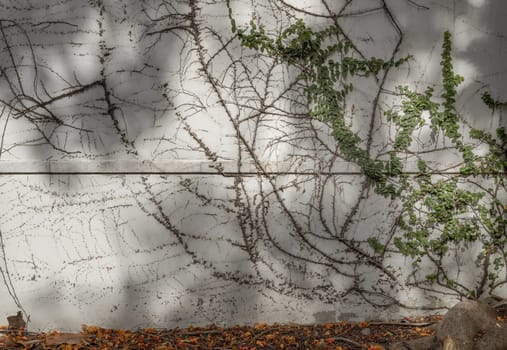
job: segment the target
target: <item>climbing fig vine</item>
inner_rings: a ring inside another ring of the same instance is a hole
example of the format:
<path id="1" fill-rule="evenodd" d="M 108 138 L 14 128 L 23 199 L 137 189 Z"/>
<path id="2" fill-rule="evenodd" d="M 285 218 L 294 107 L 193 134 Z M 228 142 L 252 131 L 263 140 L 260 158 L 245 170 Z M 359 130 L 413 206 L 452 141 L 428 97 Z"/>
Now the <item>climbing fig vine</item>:
<path id="1" fill-rule="evenodd" d="M 495 134 L 472 128 L 462 120 L 456 108 L 457 90 L 464 78 L 454 72 L 452 57 L 452 41 L 450 32 L 444 32 L 440 66 L 442 82 L 439 95 L 431 85 L 422 92 L 413 91 L 408 86 L 398 86 L 395 92 L 400 100 L 400 107 L 388 109 L 383 116 L 395 130 L 395 136 L 385 148 L 387 157 L 373 158 L 364 146 L 365 141 L 349 127 L 345 119 L 347 97 L 355 90 L 350 77 L 360 78 L 378 75 L 382 71 L 405 64 L 412 57 L 408 56 L 395 60 L 359 57 L 352 51 L 353 45 L 348 38 L 336 25 L 316 32 L 301 20 L 296 20 L 277 35 L 268 34 L 263 27 L 252 20 L 247 28 L 238 28 L 232 14 L 232 8 L 228 0 L 229 16 L 232 28 L 243 47 L 259 52 L 298 71 L 297 78 L 304 88 L 311 117 L 327 124 L 343 158 L 358 165 L 376 193 L 399 203 L 402 209 L 396 221 L 396 238 L 371 237 L 368 241 L 374 253 L 398 252 L 412 259 L 414 270 L 413 285 L 437 285 L 462 297 L 476 297 L 492 292 L 504 282 L 499 282 L 500 273 L 505 272 L 507 257 L 506 245 L 507 241 L 505 212 L 506 199 L 505 169 L 506 165 L 507 137 L 504 128 L 497 129 Z M 411 150 L 415 133 L 428 127 L 435 138 L 440 138 L 459 160 L 455 171 L 442 173 L 431 168 L 423 155 Z M 475 263 L 482 271 L 482 277 L 472 284 L 461 283 L 455 269 L 455 257 L 464 252 L 474 254 Z M 489 93 L 483 93 L 482 100 L 493 111 L 505 107 L 505 103 L 494 100 Z M 417 170 L 415 174 L 404 171 L 404 160 L 409 155 L 417 157 Z M 427 275 L 416 276 L 423 261 Z"/>
<path id="2" fill-rule="evenodd" d="M 345 120 L 345 112 L 346 98 L 353 90 L 353 86 L 347 79 L 354 76 L 365 77 L 372 75 L 378 75 L 380 71 L 399 66 L 411 58 L 410 56 L 393 61 L 387 61 L 374 57 L 366 59 L 355 57 L 351 51 L 352 43 L 337 27 L 333 26 L 320 31 L 314 31 L 300 19 L 290 25 L 275 37 L 267 34 L 262 26 L 251 20 L 249 29 L 238 29 L 233 17 L 230 2 L 228 2 L 229 15 L 233 32 L 237 32 L 242 46 L 251 49 L 256 50 L 299 70 L 298 80 L 303 84 L 312 117 L 329 125 L 341 151 L 341 155 L 345 160 L 357 163 L 375 188 L 377 193 L 387 196 L 395 196 L 396 188 L 388 182 L 388 177 L 401 173 L 401 164 L 395 157 L 389 163 L 371 159 L 367 151 L 361 147 L 362 139 L 350 129 Z"/>
<path id="3" fill-rule="evenodd" d="M 393 240 L 395 245 L 404 255 L 412 257 L 414 266 L 418 267 L 422 261 L 431 262 L 434 266 L 434 271 L 426 276 L 424 283 L 434 283 L 453 290 L 459 295 L 467 297 L 478 297 L 485 293 L 491 293 L 498 285 L 499 273 L 506 267 L 506 243 L 505 194 L 506 190 L 504 169 L 506 164 L 507 139 L 504 128 L 498 128 L 495 136 L 478 129 L 468 128 L 468 137 L 464 137 L 461 130 L 465 130 L 465 124 L 461 122 L 455 106 L 456 100 L 456 89 L 464 78 L 454 73 L 451 52 L 451 36 L 448 31 L 444 35 L 441 64 L 443 90 L 439 99 L 435 98 L 433 88 L 428 88 L 423 95 L 412 91 L 405 87 L 397 89 L 403 98 L 401 111 L 387 113 L 390 120 L 400 127 L 394 147 L 399 149 L 406 148 L 411 142 L 409 133 L 403 125 L 423 127 L 426 123 L 421 117 L 423 110 L 428 112 L 430 126 L 434 133 L 441 132 L 459 154 L 462 161 L 457 175 L 432 174 L 424 160 L 420 158 L 418 163 L 419 173 L 410 184 L 405 186 L 400 193 L 403 211 L 398 221 L 398 227 L 403 234 Z M 475 263 L 483 268 L 483 277 L 479 279 L 475 285 L 466 285 L 459 282 L 457 276 L 449 271 L 449 258 L 451 251 L 458 254 L 477 250 Z M 484 155 L 479 155 L 477 151 L 480 145 L 488 147 Z"/>

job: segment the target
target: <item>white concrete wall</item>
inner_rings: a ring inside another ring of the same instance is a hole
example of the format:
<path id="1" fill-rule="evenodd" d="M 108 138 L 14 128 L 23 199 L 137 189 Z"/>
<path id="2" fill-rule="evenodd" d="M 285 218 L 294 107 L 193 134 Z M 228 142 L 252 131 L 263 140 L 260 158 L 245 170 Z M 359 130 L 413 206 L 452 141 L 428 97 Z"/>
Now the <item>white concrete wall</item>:
<path id="1" fill-rule="evenodd" d="M 291 86 L 295 72 L 240 47 L 231 32 L 225 1 L 118 0 L 1 1 L 0 78 L 0 218 L 1 248 L 0 318 L 21 308 L 30 315 L 32 329 L 78 329 L 81 323 L 133 328 L 141 326 L 173 327 L 190 324 L 292 321 L 306 323 L 365 318 L 392 318 L 442 306 L 454 300 L 405 286 L 411 272 L 410 261 L 394 253 L 376 259 L 365 239 L 373 235 L 385 240 L 398 208 L 367 190 L 357 167 L 337 158 L 329 127 L 305 117 L 306 107 L 297 89 Z M 439 84 L 441 43 L 444 30 L 453 33 L 455 69 L 467 79 L 460 87 L 459 112 L 473 126 L 491 131 L 500 125 L 504 111 L 490 112 L 480 101 L 481 92 L 488 91 L 501 100 L 507 99 L 507 28 L 505 24 L 507 5 L 500 0 L 395 0 L 353 0 L 337 20 L 363 55 L 390 58 L 399 42 L 396 58 L 411 53 L 415 58 L 405 66 L 388 74 L 377 105 L 373 105 L 380 86 L 373 78 L 358 81 L 350 102 L 352 128 L 365 137 L 371 130 L 373 156 L 389 136 L 381 115 L 394 100 L 385 92 L 404 84 L 422 90 L 428 85 Z M 321 1 L 240 0 L 231 2 L 240 27 L 254 15 L 272 31 L 297 17 L 318 28 L 333 23 Z M 438 151 L 427 159 L 446 171 L 453 156 Z M 463 263 L 456 273 L 473 282 L 474 267 Z M 338 14 L 346 1 L 331 1 L 331 12 Z"/>

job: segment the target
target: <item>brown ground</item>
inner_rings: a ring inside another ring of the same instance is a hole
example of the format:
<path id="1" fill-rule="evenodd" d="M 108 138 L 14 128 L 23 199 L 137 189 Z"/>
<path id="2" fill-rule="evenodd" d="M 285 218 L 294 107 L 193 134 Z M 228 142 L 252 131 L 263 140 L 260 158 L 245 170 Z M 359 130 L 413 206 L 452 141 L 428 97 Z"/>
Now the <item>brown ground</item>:
<path id="1" fill-rule="evenodd" d="M 95 326 L 83 326 L 82 333 L 61 333 L 56 331 L 48 333 L 35 333 L 18 330 L 10 330 L 6 326 L 1 330 L 0 341 L 0 349 L 66 349 L 173 349 L 189 350 L 198 349 L 217 349 L 242 350 L 303 349 L 335 350 L 358 349 L 379 350 L 391 343 L 428 336 L 434 333 L 427 327 L 440 320 L 441 316 L 423 318 L 405 319 L 399 322 L 372 322 L 350 323 L 345 322 L 319 325 L 277 324 L 256 324 L 252 326 L 239 326 L 224 328 L 213 325 L 205 327 L 196 327 L 169 329 L 144 329 L 135 331 L 106 329 Z"/>

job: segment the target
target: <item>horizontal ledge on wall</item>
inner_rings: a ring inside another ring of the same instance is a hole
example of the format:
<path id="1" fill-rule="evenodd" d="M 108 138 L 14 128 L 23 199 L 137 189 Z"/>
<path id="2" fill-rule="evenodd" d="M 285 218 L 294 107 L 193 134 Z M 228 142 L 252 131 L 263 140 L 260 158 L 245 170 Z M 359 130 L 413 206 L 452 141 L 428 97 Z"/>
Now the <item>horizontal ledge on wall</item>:
<path id="1" fill-rule="evenodd" d="M 315 162 L 300 162 L 274 161 L 262 162 L 259 167 L 256 163 L 249 161 L 241 162 L 240 166 L 236 160 L 219 161 L 215 162 L 206 160 L 172 160 L 162 161 L 140 160 L 70 160 L 48 161 L 16 161 L 6 160 L 0 162 L 0 175 L 96 175 L 158 175 L 166 175 L 235 176 L 282 175 L 361 175 L 360 168 L 352 162 L 340 161 L 335 161 L 332 166 L 319 170 Z M 446 169 L 439 168 L 437 163 L 427 162 L 431 173 L 440 174 L 459 174 L 459 165 L 451 166 L 447 165 Z M 409 161 L 405 163 L 404 174 L 420 175 L 416 162 Z"/>

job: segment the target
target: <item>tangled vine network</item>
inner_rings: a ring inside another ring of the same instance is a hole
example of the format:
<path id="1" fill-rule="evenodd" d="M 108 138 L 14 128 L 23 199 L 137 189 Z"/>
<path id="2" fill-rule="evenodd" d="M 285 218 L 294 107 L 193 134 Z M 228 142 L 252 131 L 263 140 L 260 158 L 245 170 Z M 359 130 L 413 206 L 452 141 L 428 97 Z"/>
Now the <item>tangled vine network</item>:
<path id="1" fill-rule="evenodd" d="M 90 1 L 84 6 L 76 1 L 54 2 L 53 7 L 0 5 L 14 19 L 0 20 L 2 42 L 0 138 L 0 160 L 131 162 L 156 164 L 183 159 L 199 161 L 199 170 L 116 172 L 82 175 L 80 170 L 22 178 L 15 174 L 4 174 L 2 196 L 10 201 L 0 217 L 2 256 L 1 273 L 17 306 L 23 308 L 14 285 L 50 279 L 50 288 L 69 291 L 51 297 L 89 305 L 113 292 L 127 293 L 133 300 L 148 300 L 161 283 L 170 281 L 174 288 L 160 291 L 168 306 L 186 296 L 197 311 L 204 308 L 213 320 L 226 319 L 217 300 L 233 300 L 237 309 L 258 307 L 247 296 L 298 310 L 308 301 L 329 304 L 365 303 L 371 307 L 439 308 L 438 297 L 481 297 L 505 285 L 505 132 L 499 128 L 497 135 L 473 128 L 456 110 L 456 90 L 463 79 L 453 70 L 451 34 L 443 32 L 441 92 L 430 86 L 422 92 L 393 84 L 400 71 L 408 73 L 415 58 L 403 49 L 404 31 L 388 1 L 320 1 L 318 5 L 303 7 L 298 2 L 282 0 L 247 1 L 211 0 Z M 353 25 L 374 18 L 386 26 L 379 40 L 366 33 L 351 35 Z M 60 252 L 58 264 L 32 246 L 39 233 Z M 456 165 L 444 170 L 430 160 L 443 152 L 451 152 Z M 87 296 L 73 291 L 76 286 L 104 282 L 112 290 L 91 291 Z M 428 298 L 415 304 L 403 295 L 414 286 L 428 293 Z M 486 92 L 482 100 L 495 111 L 506 107 Z M 404 5 L 422 13 L 430 9 L 414 1 L 406 0 Z M 429 135 L 427 140 L 416 140 L 413 135 L 419 131 Z M 49 272 L 78 277 L 54 279 Z M 39 11 L 46 11 L 46 20 L 37 20 Z M 486 156 L 478 156 L 476 150 L 487 147 Z"/>

